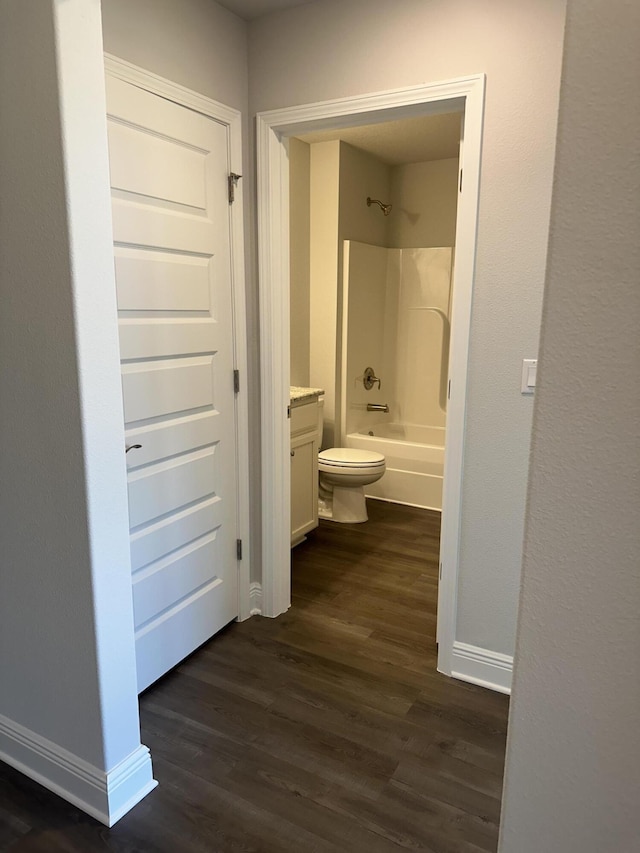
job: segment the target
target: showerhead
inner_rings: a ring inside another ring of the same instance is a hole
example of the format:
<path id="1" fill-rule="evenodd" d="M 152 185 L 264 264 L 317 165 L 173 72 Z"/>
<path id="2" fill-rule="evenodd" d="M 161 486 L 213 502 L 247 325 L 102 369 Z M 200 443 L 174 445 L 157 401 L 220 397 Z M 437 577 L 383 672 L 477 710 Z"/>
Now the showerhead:
<path id="1" fill-rule="evenodd" d="M 367 197 L 366 203 L 369 207 L 373 204 L 377 204 L 380 208 L 385 216 L 389 215 L 392 209 L 392 204 L 383 204 L 380 200 Z"/>

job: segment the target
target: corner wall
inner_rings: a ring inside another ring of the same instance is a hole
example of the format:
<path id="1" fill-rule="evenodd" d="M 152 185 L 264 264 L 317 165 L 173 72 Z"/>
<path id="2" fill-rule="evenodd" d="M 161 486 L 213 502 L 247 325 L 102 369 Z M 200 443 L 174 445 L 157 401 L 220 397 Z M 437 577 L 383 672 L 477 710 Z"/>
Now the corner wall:
<path id="1" fill-rule="evenodd" d="M 521 360 L 537 354 L 547 243 L 565 7 L 564 0 L 493 0 L 481 4 L 468 0 L 321 0 L 256 20 L 249 26 L 250 114 L 260 111 L 461 77 L 485 71 L 487 84 L 475 289 L 472 315 L 465 459 L 462 504 L 461 555 L 456 641 L 500 655 L 512 656 L 514 648 L 533 399 L 520 395 Z M 384 46 L 384 62 L 372 61 L 371 45 Z"/>
<path id="2" fill-rule="evenodd" d="M 395 248 L 415 248 L 454 247 L 456 240 L 456 223 L 458 188 L 458 157 L 440 160 L 396 166 L 391 168 L 391 187 L 390 192 L 394 208 L 389 218 L 389 246 Z"/>
<path id="3" fill-rule="evenodd" d="M 311 144 L 310 150 L 310 385 L 325 389 L 323 448 L 339 444 L 342 408 L 343 257 L 344 240 L 355 240 L 383 247 L 387 245 L 388 219 L 377 206 L 367 207 L 366 196 L 387 198 L 389 190 L 389 168 L 374 157 L 341 141 L 336 140 Z"/>
<path id="4" fill-rule="evenodd" d="M 0 758 L 110 826 L 154 787 L 148 750 L 140 744 L 136 682 L 121 388 L 119 380 L 118 344 L 99 4 L 82 0 L 44 0 L 36 4 L 5 0 L 0 5 L 0 248 L 0 542 Z"/>
<path id="5" fill-rule="evenodd" d="M 336 140 L 312 145 L 310 153 L 310 249 L 309 253 L 310 269 L 310 384 L 325 391 L 323 414 L 324 421 L 322 447 L 334 446 L 334 437 L 337 428 L 336 333 L 338 322 L 339 195 L 340 191 L 340 144 Z"/>
<path id="6" fill-rule="evenodd" d="M 289 140 L 290 190 L 290 384 L 309 387 L 310 381 L 310 145 L 293 137 Z"/>
<path id="7" fill-rule="evenodd" d="M 639 710 L 640 608 L 640 451 L 640 290 L 637 283 L 640 266 L 640 106 L 638 97 L 640 8 L 636 2 L 611 3 L 606 0 L 571 0 L 569 7 L 550 240 L 532 454 L 515 675 L 509 727 L 500 853 L 624 853 L 639 849 L 638 802 L 640 755 Z"/>

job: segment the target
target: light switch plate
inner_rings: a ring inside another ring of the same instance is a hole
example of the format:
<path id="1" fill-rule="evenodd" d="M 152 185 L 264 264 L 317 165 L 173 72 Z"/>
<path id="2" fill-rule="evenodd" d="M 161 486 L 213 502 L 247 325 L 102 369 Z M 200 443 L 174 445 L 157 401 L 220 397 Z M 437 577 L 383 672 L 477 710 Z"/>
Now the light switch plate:
<path id="1" fill-rule="evenodd" d="M 523 359 L 521 386 L 521 394 L 533 394 L 535 390 L 537 369 L 537 359 Z"/>

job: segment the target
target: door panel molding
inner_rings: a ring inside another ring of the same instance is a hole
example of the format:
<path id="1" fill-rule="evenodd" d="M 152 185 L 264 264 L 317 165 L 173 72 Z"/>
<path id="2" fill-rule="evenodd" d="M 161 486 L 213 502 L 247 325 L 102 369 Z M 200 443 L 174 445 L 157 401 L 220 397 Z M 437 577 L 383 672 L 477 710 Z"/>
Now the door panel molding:
<path id="1" fill-rule="evenodd" d="M 240 112 L 232 108 L 105 52 L 104 59 L 108 85 L 114 81 L 123 81 L 149 93 L 155 94 L 181 107 L 186 107 L 228 127 L 228 154 L 229 170 L 241 174 L 243 170 L 242 157 L 242 124 Z M 237 481 L 237 537 L 244 542 L 243 560 L 239 564 L 238 589 L 239 621 L 251 616 L 250 576 L 251 534 L 249 522 L 249 440 L 247 384 L 245 380 L 235 398 L 236 458 Z M 231 269 L 233 358 L 235 367 L 246 377 L 247 363 L 243 194 L 239 192 L 229 211 Z M 207 246 L 195 242 L 186 246 L 176 246 L 176 263 L 193 263 L 196 277 L 198 265 L 206 264 Z M 143 257 L 144 251 L 134 252 L 138 247 L 129 243 L 122 251 L 123 255 Z M 186 310 L 209 310 L 213 307 L 197 302 Z M 185 519 L 195 517 L 192 511 L 186 510 Z M 197 292 L 198 280 L 194 277 L 193 292 Z M 161 300 L 158 306 L 159 310 L 168 310 Z M 140 430 L 153 429 L 151 425 L 140 426 Z M 158 536 L 163 530 L 161 521 L 158 526 Z M 146 253 L 152 263 L 153 251 Z M 171 139 L 171 128 L 167 129 L 167 136 Z M 194 219 L 198 218 L 197 210 L 193 209 Z M 123 116 L 123 123 L 128 122 L 128 116 Z M 115 243 L 119 242 L 118 235 L 114 234 Z M 176 616 L 176 626 L 182 620 Z M 131 298 L 140 298 L 138 293 Z M 126 460 L 135 464 L 136 460 Z"/>

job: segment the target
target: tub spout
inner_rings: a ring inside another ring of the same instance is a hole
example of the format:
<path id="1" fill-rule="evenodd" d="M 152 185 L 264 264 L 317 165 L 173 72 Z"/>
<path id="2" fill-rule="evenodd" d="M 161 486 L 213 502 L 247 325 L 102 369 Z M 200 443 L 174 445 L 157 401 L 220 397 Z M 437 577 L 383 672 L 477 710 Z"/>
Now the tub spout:
<path id="1" fill-rule="evenodd" d="M 387 404 L 367 403 L 367 411 L 376 412 L 380 412 L 389 413 L 389 405 Z"/>

